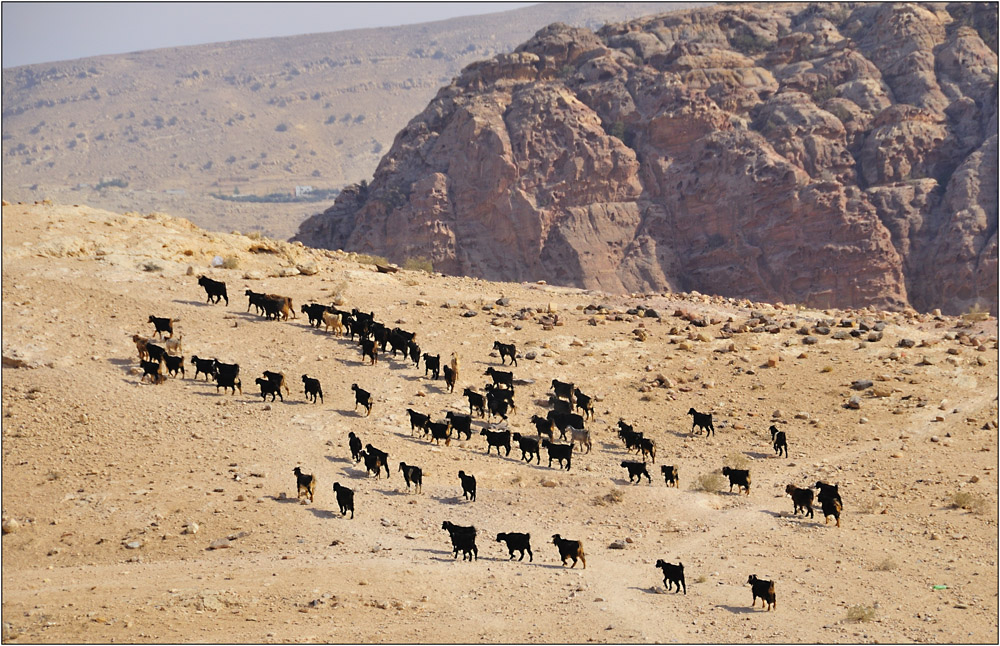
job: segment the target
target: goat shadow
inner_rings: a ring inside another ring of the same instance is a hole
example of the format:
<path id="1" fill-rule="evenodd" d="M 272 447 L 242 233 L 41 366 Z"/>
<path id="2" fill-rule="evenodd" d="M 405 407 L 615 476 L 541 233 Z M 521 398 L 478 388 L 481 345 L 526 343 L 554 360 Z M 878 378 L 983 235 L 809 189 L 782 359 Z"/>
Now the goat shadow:
<path id="1" fill-rule="evenodd" d="M 384 489 L 379 491 L 384 495 L 395 496 L 418 496 L 422 495 L 422 488 L 419 493 L 414 490 L 386 489 Z"/>
<path id="2" fill-rule="evenodd" d="M 431 496 L 432 499 L 442 504 L 454 505 L 466 503 L 470 503 L 467 499 L 454 496 Z"/>
<path id="3" fill-rule="evenodd" d="M 637 590 L 644 593 L 654 595 L 680 594 L 684 594 L 680 591 L 674 592 L 666 591 L 664 588 L 655 586 L 645 587 L 634 586 L 630 586 L 629 589 Z"/>
<path id="4" fill-rule="evenodd" d="M 755 608 L 751 607 L 739 606 L 733 606 L 722 604 L 716 604 L 715 608 L 721 608 L 727 610 L 732 613 L 737 614 L 748 614 L 758 612 Z"/>
<path id="5" fill-rule="evenodd" d="M 641 477 L 638 482 L 627 480 L 623 478 L 612 478 L 612 483 L 623 486 L 634 485 L 641 484 Z M 645 484 L 648 486 L 652 486 L 652 479 Z"/>
<path id="6" fill-rule="evenodd" d="M 744 451 L 743 454 L 753 459 L 763 459 L 771 457 L 774 453 L 764 453 L 749 451 Z"/>
<path id="7" fill-rule="evenodd" d="M 342 462 L 351 465 L 355 464 L 352 459 L 338 456 L 332 456 L 328 455 L 324 456 L 328 461 L 333 462 Z"/>
<path id="8" fill-rule="evenodd" d="M 312 508 L 308 510 L 317 518 L 322 519 L 329 519 L 340 518 L 340 513 L 329 510 L 325 510 Z"/>
<path id="9" fill-rule="evenodd" d="M 226 308 L 225 300 L 221 299 L 218 303 L 214 303 L 190 300 L 175 299 L 170 302 L 184 305 L 201 306 L 205 306 L 214 307 L 221 304 Z"/>
<path id="10" fill-rule="evenodd" d="M 341 416 L 363 418 L 368 417 L 368 415 L 363 415 L 356 410 L 344 411 L 346 410 L 338 410 L 333 412 L 339 413 Z"/>
<path id="11" fill-rule="evenodd" d="M 135 365 L 137 362 L 136 360 L 115 358 L 111 358 L 107 360 L 109 364 L 120 367 L 125 368 L 129 368 Z"/>
<path id="12" fill-rule="evenodd" d="M 273 495 L 267 497 L 276 502 L 284 504 L 300 504 L 300 499 L 296 498 L 287 497 L 283 498 Z"/>
<path id="13" fill-rule="evenodd" d="M 695 437 L 695 435 L 689 432 L 678 431 L 669 429 L 668 428 L 665 432 L 679 438 Z"/>

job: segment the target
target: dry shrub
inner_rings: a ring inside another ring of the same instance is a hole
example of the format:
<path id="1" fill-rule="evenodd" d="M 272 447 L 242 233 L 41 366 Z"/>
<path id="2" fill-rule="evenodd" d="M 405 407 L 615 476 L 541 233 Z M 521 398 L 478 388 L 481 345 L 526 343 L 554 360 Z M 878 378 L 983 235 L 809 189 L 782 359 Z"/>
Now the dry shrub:
<path id="1" fill-rule="evenodd" d="M 367 254 L 357 254 L 356 261 L 360 264 L 366 264 L 381 265 L 386 266 L 390 264 L 385 257 Z"/>
<path id="2" fill-rule="evenodd" d="M 749 468 L 750 463 L 747 457 L 742 453 L 735 452 L 726 456 L 726 465 L 732 469 L 742 470 Z"/>
<path id="3" fill-rule="evenodd" d="M 953 497 L 951 502 L 953 507 L 968 510 L 973 513 L 981 513 L 985 511 L 987 506 L 984 498 L 976 494 L 969 492 L 957 492 L 951 496 Z"/>
<path id="4" fill-rule="evenodd" d="M 163 266 L 154 260 L 149 260 L 142 265 L 142 269 L 147 272 L 157 272 L 163 270 Z"/>
<path id="5" fill-rule="evenodd" d="M 240 260 L 238 256 L 233 255 L 224 257 L 221 267 L 225 269 L 235 269 L 239 268 L 240 264 Z"/>
<path id="6" fill-rule="evenodd" d="M 849 606 L 847 613 L 847 620 L 854 622 L 869 622 L 875 619 L 876 615 L 875 607 L 860 605 Z"/>
<path id="7" fill-rule="evenodd" d="M 622 502 L 624 499 L 624 492 L 620 489 L 615 488 L 603 495 L 597 495 L 592 500 L 592 504 L 596 506 L 604 506 L 610 504 L 614 504 Z"/>
<path id="8" fill-rule="evenodd" d="M 433 273 L 433 268 L 432 261 L 425 256 L 409 257 L 404 262 L 402 267 L 406 270 L 423 271 L 429 274 Z"/>
<path id="9" fill-rule="evenodd" d="M 887 557 L 879 563 L 875 565 L 873 569 L 876 571 L 891 571 L 896 569 L 898 565 L 891 557 Z"/>
<path id="10" fill-rule="evenodd" d="M 691 484 L 691 489 L 697 491 L 716 492 L 720 490 L 724 483 L 723 476 L 718 472 L 709 472 L 698 476 Z"/>

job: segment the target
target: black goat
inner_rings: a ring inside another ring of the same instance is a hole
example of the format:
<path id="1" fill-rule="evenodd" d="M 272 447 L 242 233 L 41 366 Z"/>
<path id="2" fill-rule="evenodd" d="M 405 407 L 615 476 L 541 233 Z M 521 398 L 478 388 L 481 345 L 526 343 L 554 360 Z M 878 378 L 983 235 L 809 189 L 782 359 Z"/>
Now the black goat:
<path id="1" fill-rule="evenodd" d="M 678 470 L 676 466 L 661 465 L 661 472 L 664 477 L 666 485 L 675 487 L 679 486 Z"/>
<path id="2" fill-rule="evenodd" d="M 148 375 L 152 384 L 161 384 L 166 380 L 165 369 L 166 371 L 164 360 L 156 361 L 150 361 L 140 360 L 140 367 L 144 370 L 139 382 L 144 381 Z"/>
<path id="3" fill-rule="evenodd" d="M 784 431 L 780 431 L 772 424 L 769 429 L 771 433 L 773 446 L 775 453 L 780 457 L 783 448 L 785 457 L 788 457 L 788 451 L 786 435 Z"/>
<path id="4" fill-rule="evenodd" d="M 503 386 L 509 389 L 513 389 L 513 373 L 506 371 L 498 371 L 491 367 L 488 367 L 484 374 L 491 376 L 494 384 L 498 386 Z"/>
<path id="5" fill-rule="evenodd" d="M 220 299 L 224 299 L 228 307 L 228 297 L 225 282 L 213 280 L 205 276 L 200 276 L 197 283 L 204 288 L 207 295 L 207 302 L 219 303 Z"/>
<path id="6" fill-rule="evenodd" d="M 465 388 L 463 393 L 468 399 L 470 407 L 470 415 L 478 409 L 480 417 L 485 417 L 485 405 L 486 407 L 485 397 L 481 394 L 469 388 Z"/>
<path id="7" fill-rule="evenodd" d="M 542 440 L 542 446 L 548 449 L 549 462 L 547 466 L 551 467 L 553 459 L 558 460 L 559 464 L 559 469 L 563 467 L 564 461 L 566 470 L 569 471 L 571 466 L 573 444 L 559 444 L 551 442 L 548 440 Z"/>
<path id="8" fill-rule="evenodd" d="M 488 387 L 486 394 L 486 399 L 488 418 L 497 416 L 507 421 L 507 412 L 513 407 L 513 403 L 512 398 L 503 396 L 504 390 L 497 388 L 493 389 Z"/>
<path id="9" fill-rule="evenodd" d="M 350 511 L 352 520 L 354 516 L 354 491 L 346 487 L 340 485 L 339 482 L 334 482 L 333 487 L 342 516 L 346 515 L 347 511 Z"/>
<path id="10" fill-rule="evenodd" d="M 446 420 L 445 422 L 428 422 L 428 429 L 431 435 L 431 441 L 433 441 L 438 445 L 442 439 L 446 441 L 446 446 L 450 446 L 451 427 L 450 422 Z"/>
<path id="11" fill-rule="evenodd" d="M 463 493 L 466 499 L 472 501 L 476 501 L 476 480 L 474 475 L 465 473 L 461 469 L 458 473 L 462 485 Z"/>
<path id="12" fill-rule="evenodd" d="M 463 551 L 463 561 L 467 559 L 469 560 L 478 559 L 478 550 L 475 544 L 475 539 L 477 532 L 474 526 L 459 526 L 445 520 L 442 524 L 442 529 L 448 530 L 452 543 L 454 556 L 457 557 L 459 551 Z"/>
<path id="13" fill-rule="evenodd" d="M 755 607 L 757 597 L 762 600 L 762 606 L 767 602 L 767 610 L 776 609 L 776 602 L 775 587 L 773 581 L 759 579 L 754 575 L 750 575 L 747 583 L 752 586 L 752 590 L 753 600 L 752 607 Z"/>
<path id="14" fill-rule="evenodd" d="M 536 427 L 536 434 L 540 437 L 543 435 L 547 435 L 550 440 L 553 439 L 553 425 L 550 419 L 541 417 L 537 415 L 533 415 L 530 421 Z"/>
<path id="15" fill-rule="evenodd" d="M 215 367 L 216 359 L 201 359 L 198 357 L 193 355 L 191 358 L 191 362 L 195 365 L 196 369 L 195 378 L 197 379 L 198 375 L 202 373 L 206 375 L 206 380 L 214 376 L 215 372 Z"/>
<path id="16" fill-rule="evenodd" d="M 651 484 L 651 479 L 646 467 L 645 462 L 626 461 L 622 461 L 621 466 L 627 469 L 629 474 L 629 481 L 631 484 L 634 478 L 636 483 L 637 484 L 641 482 L 641 478 L 644 474 L 649 484 Z"/>
<path id="17" fill-rule="evenodd" d="M 268 380 L 279 389 L 283 388 L 286 394 L 290 394 L 290 391 L 286 381 L 284 373 L 280 372 L 268 371 L 264 370 L 263 373 L 264 378 Z"/>
<path id="18" fill-rule="evenodd" d="M 263 378 L 258 378 L 254 381 L 260 388 L 260 393 L 262 397 L 262 400 L 266 400 L 266 396 L 269 394 L 274 402 L 276 394 L 283 402 L 283 397 L 281 394 L 279 386 L 270 380 Z"/>
<path id="19" fill-rule="evenodd" d="M 516 551 L 520 551 L 519 561 L 523 561 L 523 557 L 526 551 L 529 556 L 529 562 L 533 562 L 533 554 L 530 545 L 530 533 L 517 533 L 510 532 L 506 533 L 497 533 L 496 542 L 505 542 L 510 555 L 510 560 L 513 560 Z"/>
<path id="20" fill-rule="evenodd" d="M 487 455 L 490 452 L 490 448 L 495 446 L 500 456 L 500 447 L 506 448 L 506 456 L 509 456 L 511 448 L 510 444 L 511 434 L 509 430 L 499 431 L 492 431 L 484 429 L 479 434 L 487 438 Z"/>
<path id="21" fill-rule="evenodd" d="M 248 306 L 247 311 L 249 312 L 251 306 L 255 307 L 258 315 L 264 312 L 264 302 L 267 296 L 265 293 L 260 293 L 254 292 L 250 289 L 246 289 L 245 294 L 248 298 Z"/>
<path id="22" fill-rule="evenodd" d="M 840 528 L 840 515 L 842 511 L 842 500 L 839 493 L 839 484 L 830 485 L 819 480 L 814 487 L 820 490 L 817 499 L 821 503 L 825 524 L 828 524 L 829 517 L 832 516 L 836 519 L 836 526 Z"/>
<path id="23" fill-rule="evenodd" d="M 566 432 L 569 427 L 580 429 L 585 429 L 585 421 L 581 415 L 573 413 L 561 413 L 554 411 L 549 411 L 546 416 L 552 423 L 554 427 L 558 429 L 560 433 L 560 439 L 565 439 Z"/>
<path id="24" fill-rule="evenodd" d="M 168 338 L 172 338 L 173 334 L 173 323 L 180 319 L 163 318 L 150 315 L 148 321 L 149 323 L 153 323 L 155 328 L 154 335 L 159 334 L 161 339 L 163 338 L 163 333 L 165 332 L 169 334 Z"/>
<path id="25" fill-rule="evenodd" d="M 308 401 L 311 397 L 311 400 L 315 404 L 318 396 L 320 402 L 323 402 L 323 394 L 320 382 L 318 379 L 311 378 L 304 374 L 301 376 L 304 387 L 304 391 Z"/>
<path id="26" fill-rule="evenodd" d="M 304 493 L 309 496 L 309 501 L 313 503 L 316 483 L 316 478 L 312 475 L 302 473 L 300 467 L 297 466 L 292 470 L 296 477 L 297 485 L 297 498 L 301 498 Z"/>
<path id="27" fill-rule="evenodd" d="M 512 361 L 512 365 L 517 366 L 516 357 L 516 346 L 513 344 L 505 344 L 495 341 L 493 345 L 493 349 L 498 351 L 501 357 L 502 363 L 503 365 L 508 356 Z"/>
<path id="28" fill-rule="evenodd" d="M 415 367 L 419 367 L 419 362 L 421 353 L 420 348 L 412 339 L 407 344 L 407 349 L 409 356 Z"/>
<path id="29" fill-rule="evenodd" d="M 648 454 L 649 455 L 653 464 L 655 464 L 655 455 L 656 449 L 654 439 L 643 437 L 639 437 L 639 447 L 644 460 Z"/>
<path id="30" fill-rule="evenodd" d="M 221 363 L 216 358 L 215 362 L 213 375 L 215 376 L 217 392 L 220 387 L 232 389 L 233 395 L 238 388 L 241 395 L 242 393 L 241 381 L 238 377 L 239 373 L 239 364 L 229 364 Z"/>
<path id="31" fill-rule="evenodd" d="M 428 424 L 430 421 L 430 416 L 410 409 L 406 409 L 408 414 L 411 425 L 411 436 L 416 429 L 421 429 L 425 435 L 428 431 Z"/>
<path id="32" fill-rule="evenodd" d="M 168 354 L 164 354 L 163 359 L 168 373 L 176 377 L 178 370 L 183 377 L 185 375 L 184 360 L 184 356 L 176 356 Z"/>
<path id="33" fill-rule="evenodd" d="M 563 382 L 553 379 L 551 383 L 553 391 L 557 397 L 567 399 L 570 403 L 574 403 L 574 391 L 575 389 L 574 384 Z"/>
<path id="34" fill-rule="evenodd" d="M 372 397 L 370 393 L 358 387 L 357 384 L 352 384 L 352 390 L 354 391 L 356 403 L 355 410 L 360 403 L 366 410 L 366 417 L 370 415 L 373 403 Z"/>
<path id="35" fill-rule="evenodd" d="M 431 373 L 431 380 L 438 380 L 440 372 L 440 354 L 436 355 L 431 355 L 424 352 L 423 357 L 425 368 L 425 378 L 429 370 Z"/>
<path id="36" fill-rule="evenodd" d="M 387 478 L 391 476 L 388 467 L 389 461 L 389 454 L 378 449 L 369 443 L 365 447 L 367 453 L 378 457 L 381 464 L 385 470 Z"/>
<path id="37" fill-rule="evenodd" d="M 362 353 L 362 364 L 364 361 L 365 357 L 369 357 L 371 361 L 371 365 L 376 365 L 378 358 L 378 350 L 376 341 L 371 339 L 362 338 L 359 343 Z"/>
<path id="38" fill-rule="evenodd" d="M 452 366 L 445 364 L 443 368 L 446 384 L 447 391 L 452 394 L 457 380 L 457 374 L 455 370 Z"/>
<path id="39" fill-rule="evenodd" d="M 471 416 L 458 414 L 451 411 L 446 412 L 446 419 L 448 419 L 457 437 L 459 437 L 463 434 L 465 435 L 467 440 L 471 438 L 471 424 L 472 420 Z"/>
<path id="40" fill-rule="evenodd" d="M 354 463 L 361 462 L 362 444 L 360 439 L 353 431 L 348 434 L 349 442 L 349 447 Z"/>
<path id="41" fill-rule="evenodd" d="M 676 587 L 675 592 L 680 592 L 683 586 L 684 593 L 686 596 L 686 585 L 684 575 L 683 564 L 680 562 L 675 565 L 660 559 L 656 561 L 655 567 L 659 568 L 663 571 L 665 589 L 666 588 L 668 592 L 671 588 Z"/>
<path id="42" fill-rule="evenodd" d="M 793 514 L 797 514 L 800 509 L 811 518 L 814 518 L 814 513 L 812 505 L 814 496 L 813 491 L 807 488 L 799 488 L 792 484 L 788 484 L 785 490 L 787 495 L 791 496 L 793 503 Z"/>
<path id="43" fill-rule="evenodd" d="M 408 465 L 404 462 L 399 462 L 399 470 L 403 473 L 407 486 L 408 491 L 412 482 L 414 486 L 415 493 L 420 493 L 422 490 L 422 471 L 420 467 Z"/>
<path id="44" fill-rule="evenodd" d="M 518 433 L 513 433 L 512 438 L 517 442 L 522 454 L 522 459 L 530 464 L 531 456 L 535 456 L 538 464 L 540 464 L 540 459 L 539 442 L 538 438 L 526 437 Z"/>
<path id="45" fill-rule="evenodd" d="M 709 434 L 714 435 L 715 431 L 711 413 L 698 413 L 693 407 L 689 409 L 688 414 L 693 416 L 692 433 L 693 433 L 696 427 L 703 429 L 706 433 L 706 439 L 708 438 Z"/>
<path id="46" fill-rule="evenodd" d="M 358 452 L 358 457 L 364 462 L 366 470 L 366 476 L 373 473 L 379 480 L 382 466 L 381 460 L 378 455 L 369 454 L 363 450 Z"/>
<path id="47" fill-rule="evenodd" d="M 578 559 L 583 563 L 583 569 L 586 569 L 586 562 L 583 548 L 582 541 L 562 539 L 559 534 L 552 535 L 552 543 L 557 546 L 563 566 L 565 566 L 567 559 L 572 558 L 573 562 L 571 568 L 574 568 Z"/>
<path id="48" fill-rule="evenodd" d="M 593 419 L 593 398 L 583 393 L 578 389 L 574 389 L 575 401 L 575 407 L 583 413 L 585 418 Z"/>
<path id="49" fill-rule="evenodd" d="M 728 476 L 730 484 L 730 493 L 733 486 L 737 486 L 739 492 L 743 489 L 748 496 L 750 491 L 751 479 L 749 470 L 737 469 L 732 469 L 727 466 L 722 469 L 722 474 Z"/>
<path id="50" fill-rule="evenodd" d="M 310 303 L 301 305 L 301 311 L 307 315 L 310 326 L 318 328 L 323 322 L 323 314 L 330 310 L 327 306 L 319 304 Z"/>

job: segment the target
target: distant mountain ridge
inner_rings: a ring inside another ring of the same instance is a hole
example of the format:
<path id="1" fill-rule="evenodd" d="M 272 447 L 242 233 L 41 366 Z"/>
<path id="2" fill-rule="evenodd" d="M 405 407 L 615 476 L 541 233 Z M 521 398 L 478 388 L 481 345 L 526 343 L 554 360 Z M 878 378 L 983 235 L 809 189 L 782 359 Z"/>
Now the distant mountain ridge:
<path id="1" fill-rule="evenodd" d="M 65 203 L 81 202 L 118 211 L 161 211 L 188 218 L 206 229 L 262 230 L 272 237 L 290 237 L 304 217 L 324 209 L 323 203 L 278 204 L 220 201 L 210 194 L 266 195 L 276 192 L 292 195 L 296 186 L 333 190 L 369 177 L 399 129 L 467 64 L 511 49 L 554 20 L 590 27 L 679 6 L 666 3 L 544 3 L 506 12 L 406 26 L 170 48 L 3 69 L 3 162 L 4 198 L 18 202 L 50 198 Z"/>
<path id="2" fill-rule="evenodd" d="M 646 17 L 592 31 L 558 24 L 543 29 L 516 50 L 469 65 L 400 131 L 370 183 L 343 191 L 332 208 L 305 221 L 296 238 L 310 245 L 381 254 L 396 262 L 423 255 L 444 272 L 508 281 L 537 280 L 610 291 L 695 291 L 817 306 L 937 309 L 956 314 L 978 304 L 997 312 L 997 17 L 991 5 L 954 3 L 946 5 L 822 3 L 718 6 Z"/>

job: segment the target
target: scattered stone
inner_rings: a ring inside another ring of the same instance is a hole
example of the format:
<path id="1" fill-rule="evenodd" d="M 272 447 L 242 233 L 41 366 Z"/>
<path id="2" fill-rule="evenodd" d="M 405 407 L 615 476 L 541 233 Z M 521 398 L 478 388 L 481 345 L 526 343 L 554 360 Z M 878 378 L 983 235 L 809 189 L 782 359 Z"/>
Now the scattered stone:
<path id="1" fill-rule="evenodd" d="M 131 541 L 127 543 L 126 542 L 125 547 L 128 549 L 137 549 L 141 548 L 142 544 L 140 541 Z"/>
<path id="2" fill-rule="evenodd" d="M 916 344 L 914 340 L 907 338 L 903 338 L 897 343 L 897 347 L 908 348 L 913 348 Z"/>
<path id="3" fill-rule="evenodd" d="M 872 380 L 867 379 L 858 379 L 852 383 L 851 388 L 855 390 L 865 390 L 872 387 L 874 385 Z"/>
<path id="4" fill-rule="evenodd" d="M 847 404 L 846 403 L 847 408 L 854 409 L 861 409 L 861 400 L 859 396 L 856 395 L 851 397 Z"/>
<path id="5" fill-rule="evenodd" d="M 184 531 L 183 529 L 182 534 L 196 534 L 200 529 L 199 525 L 195 522 L 191 522 L 186 525 Z"/>
<path id="6" fill-rule="evenodd" d="M 810 335 L 803 338 L 803 344 L 809 345 L 813 345 L 818 343 L 818 338 Z"/>
<path id="7" fill-rule="evenodd" d="M 2 533 L 7 534 L 12 533 L 16 531 L 20 528 L 20 523 L 16 519 L 12 518 L 4 518 L 2 522 Z"/>
<path id="8" fill-rule="evenodd" d="M 231 541 L 227 538 L 219 538 L 211 542 L 208 548 L 210 550 L 222 549 L 226 549 L 231 547 Z"/>
<path id="9" fill-rule="evenodd" d="M 614 541 L 608 545 L 608 549 L 622 550 L 626 549 L 626 544 L 622 541 Z"/>

